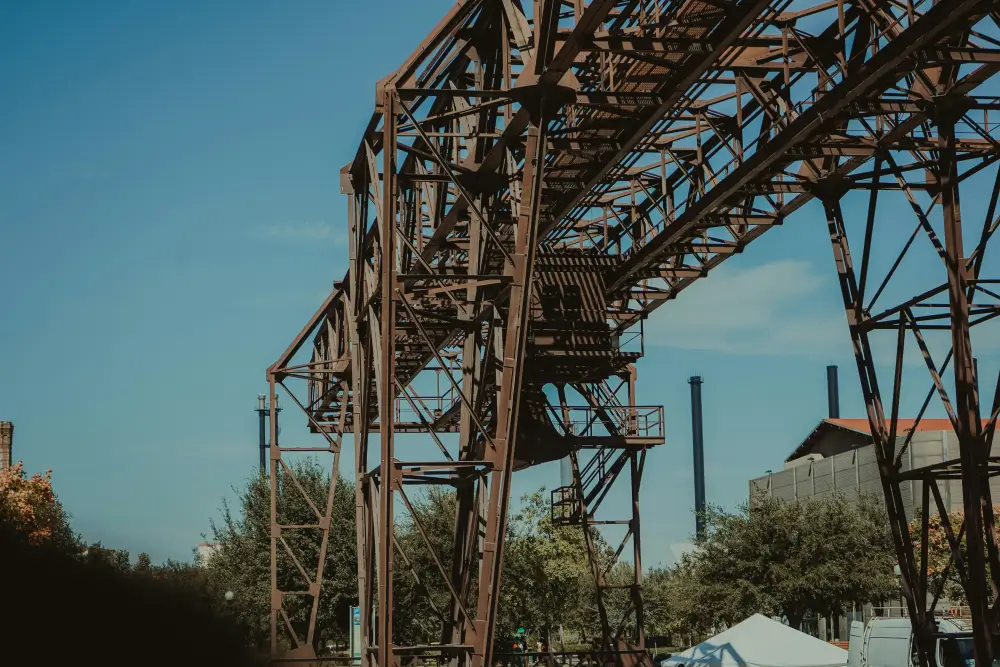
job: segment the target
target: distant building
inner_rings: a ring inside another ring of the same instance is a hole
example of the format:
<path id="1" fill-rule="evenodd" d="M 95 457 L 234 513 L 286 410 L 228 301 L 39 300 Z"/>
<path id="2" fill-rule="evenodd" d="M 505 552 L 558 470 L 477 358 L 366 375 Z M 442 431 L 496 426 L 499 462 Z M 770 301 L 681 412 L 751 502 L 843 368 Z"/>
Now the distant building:
<path id="1" fill-rule="evenodd" d="M 749 481 L 750 500 L 764 496 L 788 501 L 827 498 L 838 492 L 849 498 L 870 492 L 880 499 L 884 498 L 869 419 L 840 419 L 838 378 L 837 366 L 827 366 L 828 418 L 822 419 L 803 441 L 796 446 L 785 460 L 781 470 L 770 472 Z M 950 419 L 924 419 L 918 422 L 913 419 L 898 419 L 894 456 L 900 458 L 900 472 L 905 474 L 959 458 L 958 441 Z M 838 617 L 807 619 L 803 630 L 829 641 L 847 641 L 850 621 L 868 619 L 876 610 L 871 604 Z M 961 479 L 939 479 L 937 483 L 944 504 L 949 513 L 963 508 Z M 900 484 L 904 512 L 908 520 L 913 520 L 922 501 L 921 481 L 909 480 Z M 881 615 L 898 615 L 902 611 L 898 601 L 887 601 L 887 607 L 877 611 Z M 994 498 L 1000 498 L 1000 477 L 990 478 L 990 489 Z M 937 507 L 932 500 L 931 511 L 936 514 Z M 947 601 L 942 600 L 939 608 L 947 606 Z"/>
<path id="2" fill-rule="evenodd" d="M 202 567 L 207 567 L 210 560 L 216 554 L 220 548 L 219 543 L 203 542 L 197 545 L 196 550 L 196 563 Z"/>
<path id="3" fill-rule="evenodd" d="M 788 501 L 827 498 L 838 492 L 849 498 L 864 493 L 871 493 L 881 500 L 883 493 L 870 426 L 868 419 L 845 419 L 834 417 L 821 420 L 808 436 L 794 449 L 785 461 L 783 469 L 749 480 L 750 499 L 765 496 Z M 914 426 L 914 419 L 899 419 L 897 426 L 896 455 L 902 452 L 900 471 L 904 473 L 959 458 L 957 437 L 949 419 L 922 419 Z M 807 620 L 803 630 L 829 641 L 847 640 L 850 621 L 868 619 L 875 611 L 871 604 L 836 618 L 832 617 Z M 922 501 L 922 491 L 919 480 L 909 480 L 900 485 L 904 511 L 909 521 L 915 517 Z M 942 499 L 949 512 L 963 509 L 961 479 L 937 480 Z M 994 498 L 1000 498 L 1000 477 L 990 479 L 990 487 Z M 890 608 L 880 610 L 881 616 L 901 613 L 897 602 L 889 602 Z M 911 443 L 902 450 L 908 437 Z M 936 507 L 932 505 L 932 513 L 936 514 Z M 940 606 L 947 606 L 947 601 L 942 601 Z"/>
<path id="4" fill-rule="evenodd" d="M 849 496 L 864 492 L 883 495 L 869 423 L 867 419 L 828 418 L 821 421 L 787 458 L 782 469 L 750 480 L 750 499 L 762 494 L 786 500 L 830 497 L 837 491 Z M 912 431 L 910 443 L 902 455 L 901 469 L 903 473 L 958 458 L 958 442 L 949 419 L 921 419 L 914 430 L 914 419 L 900 419 L 897 428 L 897 456 Z M 962 509 L 961 480 L 939 480 L 938 485 L 948 512 Z M 912 520 L 921 501 L 922 494 L 919 481 L 911 480 L 902 484 L 900 489 L 907 518 Z M 990 484 L 994 497 L 1000 497 L 1000 478 L 992 478 Z"/>
<path id="5" fill-rule="evenodd" d="M 0 471 L 7 469 L 13 465 L 13 460 L 12 451 L 14 427 L 13 423 L 8 421 L 0 421 Z"/>

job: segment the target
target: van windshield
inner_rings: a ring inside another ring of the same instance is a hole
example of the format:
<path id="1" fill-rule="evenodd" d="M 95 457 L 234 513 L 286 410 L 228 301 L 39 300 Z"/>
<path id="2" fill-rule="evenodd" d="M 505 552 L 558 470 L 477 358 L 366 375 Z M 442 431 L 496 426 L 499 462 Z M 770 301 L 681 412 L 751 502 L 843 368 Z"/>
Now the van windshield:
<path id="1" fill-rule="evenodd" d="M 941 643 L 941 667 L 967 667 L 974 664 L 974 647 L 972 638 L 965 637 L 959 638 L 944 639 Z"/>

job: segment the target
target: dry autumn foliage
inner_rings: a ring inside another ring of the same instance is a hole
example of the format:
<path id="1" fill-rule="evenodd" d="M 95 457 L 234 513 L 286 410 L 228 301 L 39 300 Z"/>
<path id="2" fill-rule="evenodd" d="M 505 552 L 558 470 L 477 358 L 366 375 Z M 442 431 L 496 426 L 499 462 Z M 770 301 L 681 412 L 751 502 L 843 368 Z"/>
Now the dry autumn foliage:
<path id="1" fill-rule="evenodd" d="M 943 584 L 943 597 L 953 603 L 965 603 L 966 595 L 962 587 L 956 567 L 951 561 L 951 550 L 945 528 L 939 514 L 933 513 L 928 522 L 928 575 L 931 591 L 935 591 Z M 915 519 L 910 526 L 910 532 L 915 554 L 921 554 L 921 527 L 919 519 Z M 948 519 L 953 535 L 958 535 L 963 525 L 964 513 L 960 510 L 948 513 Z M 1000 504 L 993 507 L 994 522 L 1000 527 Z M 963 557 L 967 557 L 967 545 L 963 535 L 961 550 Z"/>
<path id="2" fill-rule="evenodd" d="M 24 470 L 23 463 L 19 462 L 0 472 L 0 523 L 26 537 L 30 544 L 37 545 L 58 540 L 66 536 L 69 531 L 65 513 L 53 490 L 51 479 L 51 469 L 28 477 Z"/>

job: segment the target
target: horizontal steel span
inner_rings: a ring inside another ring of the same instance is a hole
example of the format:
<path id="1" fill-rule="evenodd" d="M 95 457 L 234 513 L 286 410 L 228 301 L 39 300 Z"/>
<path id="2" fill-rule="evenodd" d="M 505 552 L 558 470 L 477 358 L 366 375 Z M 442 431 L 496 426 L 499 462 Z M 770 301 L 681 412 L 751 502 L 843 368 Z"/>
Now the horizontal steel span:
<path id="1" fill-rule="evenodd" d="M 349 270 L 268 373 L 272 392 L 287 390 L 324 446 L 285 448 L 271 419 L 272 650 L 287 659 L 314 660 L 322 631 L 317 621 L 336 475 L 325 499 L 308 499 L 315 517 L 299 524 L 286 517 L 277 489 L 301 489 L 286 459 L 299 450 L 330 452 L 336 473 L 345 434 L 353 435 L 362 663 L 382 667 L 429 660 L 470 667 L 492 665 L 512 473 L 521 468 L 569 457 L 575 479 L 552 492 L 552 521 L 582 527 L 597 591 L 602 634 L 592 659 L 619 665 L 645 663 L 638 491 L 648 449 L 665 442 L 662 408 L 638 403 L 636 383 L 648 316 L 763 234 L 791 219 L 825 220 L 868 414 L 921 667 L 934 663 L 933 612 L 941 591 L 927 568 L 927 525 L 941 479 L 961 478 L 966 510 L 961 527 L 945 524 L 973 616 L 977 665 L 990 665 L 998 628 L 1000 565 L 988 478 L 998 470 L 990 451 L 1000 402 L 981 410 L 972 344 L 1000 311 L 996 259 L 986 253 L 997 227 L 1000 41 L 996 0 L 462 0 L 399 68 L 376 85 L 374 111 L 340 183 L 349 205 Z M 909 472 L 905 485 L 920 484 L 923 522 L 913 531 L 904 518 L 899 463 L 909 443 L 897 419 L 923 415 L 934 398 L 953 422 L 960 450 L 948 464 Z M 414 511 L 411 485 L 444 484 L 453 490 L 456 512 L 451 558 L 441 560 Z M 416 577 L 442 627 L 434 637 L 401 640 L 393 587 L 402 575 Z M 436 563 L 435 581 L 421 581 L 394 533 L 399 512 L 409 514 Z M 601 505 L 617 480 L 627 480 L 633 503 L 622 516 Z M 296 553 L 296 532 L 312 530 L 322 535 L 319 553 Z M 597 536 L 615 526 L 623 535 L 610 566 Z M 630 548 L 631 581 L 609 580 L 612 565 Z M 902 397 L 917 380 L 930 385 L 925 401 L 909 408 Z M 916 350 L 916 379 L 906 349 Z M 704 313 L 727 306 L 705 302 Z"/>

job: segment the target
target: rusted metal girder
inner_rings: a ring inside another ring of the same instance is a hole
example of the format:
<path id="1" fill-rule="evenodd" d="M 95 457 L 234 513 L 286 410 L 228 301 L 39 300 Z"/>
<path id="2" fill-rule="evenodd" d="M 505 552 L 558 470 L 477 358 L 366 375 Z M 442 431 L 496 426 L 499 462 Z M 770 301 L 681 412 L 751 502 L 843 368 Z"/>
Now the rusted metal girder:
<path id="1" fill-rule="evenodd" d="M 337 462 L 344 434 L 353 434 L 360 606 L 364 665 L 402 665 L 416 657 L 476 667 L 491 664 L 512 472 L 517 469 L 570 456 L 575 482 L 553 493 L 553 518 L 583 528 L 597 585 L 603 660 L 620 664 L 641 660 L 643 644 L 638 485 L 647 449 L 663 442 L 662 410 L 636 405 L 634 364 L 641 357 L 643 322 L 654 310 L 814 199 L 822 205 L 828 221 L 911 616 L 920 635 L 920 660 L 930 663 L 934 596 L 902 510 L 898 459 L 909 438 L 897 433 L 902 382 L 902 341 L 911 335 L 923 349 L 927 330 L 949 330 L 955 366 L 951 394 L 936 361 L 926 364 L 958 433 L 960 457 L 943 466 L 920 470 L 925 524 L 941 480 L 962 477 L 967 522 L 952 536 L 971 550 L 955 562 L 971 594 L 979 667 L 991 660 L 1000 580 L 986 584 L 986 560 L 1000 578 L 988 482 L 998 404 L 983 419 L 975 387 L 970 330 L 999 314 L 985 250 L 997 227 L 997 189 L 973 244 L 961 224 L 959 190 L 996 170 L 999 155 L 995 124 L 1000 99 L 991 96 L 1000 66 L 996 0 L 805 0 L 466 0 L 458 3 L 399 69 L 377 85 L 375 111 L 340 181 L 350 209 L 349 272 L 268 373 L 273 390 L 302 380 L 305 394 L 290 393 Z M 410 563 L 394 536 L 395 514 L 414 508 L 404 486 L 440 482 L 454 487 L 457 511 L 450 564 L 435 558 L 441 581 L 422 583 L 448 593 L 439 635 L 418 646 L 394 639 L 393 571 Z M 292 590 L 278 554 L 291 530 L 329 532 L 330 514 L 316 501 L 316 525 L 283 526 L 277 493 L 272 493 L 272 647 L 293 646 L 292 657 L 313 658 L 324 546 L 312 571 L 294 559 L 305 588 Z M 944 270 L 940 282 L 909 292 L 894 263 L 868 304 L 875 244 L 896 241 L 909 252 L 914 240 L 894 222 L 909 207 Z M 632 540 L 634 565 L 627 619 L 609 619 L 603 597 L 610 587 L 592 531 L 615 523 L 628 527 L 617 558 Z M 891 329 L 898 349 L 891 411 L 883 408 L 870 336 Z M 632 477 L 632 509 L 627 520 L 594 516 L 610 485 L 627 467 Z M 867 199 L 862 267 L 850 263 L 844 205 L 860 193 Z M 293 484 L 277 432 L 271 432 L 271 485 Z M 414 460 L 399 434 L 421 434 L 438 458 Z M 287 613 L 302 598 L 313 613 Z M 877 213 L 894 197 L 893 218 Z M 873 309 L 880 297 L 897 305 Z"/>

